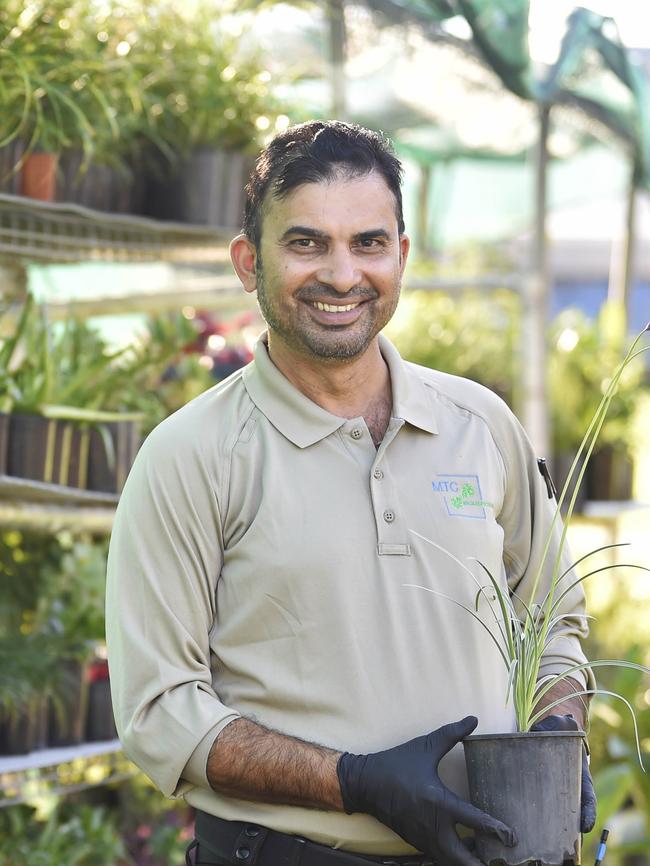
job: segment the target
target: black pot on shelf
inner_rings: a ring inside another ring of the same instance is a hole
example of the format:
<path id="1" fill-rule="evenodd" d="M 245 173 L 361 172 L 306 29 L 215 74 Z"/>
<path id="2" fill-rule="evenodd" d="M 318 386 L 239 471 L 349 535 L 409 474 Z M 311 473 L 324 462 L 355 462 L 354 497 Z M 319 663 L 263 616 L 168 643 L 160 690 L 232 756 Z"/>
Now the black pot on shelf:
<path id="1" fill-rule="evenodd" d="M 6 474 L 7 470 L 7 455 L 9 431 L 9 422 L 10 416 L 6 413 L 0 412 L 0 475 Z"/>
<path id="2" fill-rule="evenodd" d="M 551 474 L 559 499 L 576 455 L 572 452 L 562 451 L 554 454 L 551 464 Z M 574 509 L 575 513 L 582 513 L 587 499 L 587 474 L 586 472 L 578 489 Z M 562 510 L 565 514 L 569 505 L 584 459 L 581 459 L 572 476 L 568 492 L 563 503 Z"/>
<path id="3" fill-rule="evenodd" d="M 40 749 L 44 749 L 47 745 L 47 699 L 34 701 L 31 705 L 10 712 L 0 707 L 0 755 L 10 756 L 26 754 Z"/>
<path id="4" fill-rule="evenodd" d="M 10 417 L 7 456 L 7 474 L 12 476 L 74 487 L 85 487 L 87 482 L 89 433 L 74 423 L 33 414 L 12 413 Z"/>
<path id="5" fill-rule="evenodd" d="M 47 737 L 48 745 L 52 747 L 61 747 L 81 744 L 84 740 L 87 717 L 89 684 L 85 664 L 77 660 L 70 660 L 63 663 L 61 673 L 61 687 L 56 698 L 50 698 L 48 705 L 48 730 Z"/>
<path id="6" fill-rule="evenodd" d="M 142 210 L 143 181 L 137 172 L 91 162 L 85 163 L 83 151 L 78 149 L 71 149 L 63 152 L 59 162 L 56 197 L 57 201 L 76 204 L 93 209 L 113 213 L 138 213 Z"/>
<path id="7" fill-rule="evenodd" d="M 630 457 L 623 451 L 607 445 L 592 453 L 587 473 L 587 494 L 589 499 L 595 501 L 626 501 L 632 499 L 633 463 Z"/>
<path id="8" fill-rule="evenodd" d="M 15 139 L 0 149 L 0 193 L 15 195 L 20 195 L 21 191 L 21 172 L 16 167 L 24 155 L 25 145 L 21 139 Z"/>
<path id="9" fill-rule="evenodd" d="M 117 736 L 112 707 L 108 666 L 107 661 L 98 659 L 91 663 L 88 676 L 89 680 L 88 707 L 85 735 L 85 740 L 89 742 L 115 740 Z"/>
<path id="10" fill-rule="evenodd" d="M 252 164 L 251 158 L 244 154 L 216 149 L 197 149 L 187 157 L 180 159 L 174 167 L 165 169 L 162 165 L 147 179 L 146 214 L 158 219 L 227 228 L 237 228 L 241 226 L 244 206 L 244 189 Z"/>
<path id="11" fill-rule="evenodd" d="M 88 472 L 88 489 L 96 491 L 117 493 L 121 491 L 142 441 L 139 422 L 130 420 L 115 422 L 106 422 L 101 425 L 101 430 L 96 428 L 91 431 Z"/>

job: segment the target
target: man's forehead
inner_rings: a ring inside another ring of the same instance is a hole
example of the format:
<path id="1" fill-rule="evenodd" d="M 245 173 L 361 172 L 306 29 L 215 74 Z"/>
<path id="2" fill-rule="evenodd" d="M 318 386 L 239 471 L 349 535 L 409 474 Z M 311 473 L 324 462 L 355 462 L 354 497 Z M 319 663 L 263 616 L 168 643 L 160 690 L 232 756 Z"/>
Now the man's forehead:
<path id="1" fill-rule="evenodd" d="M 338 172 L 330 179 L 306 182 L 295 187 L 278 199 L 270 190 L 266 195 L 262 209 L 262 222 L 283 231 L 300 216 L 299 224 L 312 221 L 321 222 L 329 218 L 342 219 L 349 223 L 371 219 L 375 224 L 378 220 L 392 223 L 396 218 L 397 202 L 394 194 L 381 174 L 374 172 L 359 174 Z"/>

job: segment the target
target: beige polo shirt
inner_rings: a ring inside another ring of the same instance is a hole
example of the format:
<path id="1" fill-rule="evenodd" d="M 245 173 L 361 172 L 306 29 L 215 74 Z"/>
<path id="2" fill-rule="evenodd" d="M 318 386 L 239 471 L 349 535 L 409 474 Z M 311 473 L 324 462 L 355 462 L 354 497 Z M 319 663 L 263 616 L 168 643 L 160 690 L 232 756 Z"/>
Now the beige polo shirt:
<path id="1" fill-rule="evenodd" d="M 157 427 L 143 444 L 120 500 L 110 546 L 107 598 L 107 639 L 116 723 L 127 754 L 170 796 L 184 795 L 191 805 L 230 820 L 246 820 L 360 853 L 406 854 L 412 848 L 371 816 L 249 802 L 221 796 L 209 787 L 204 766 L 215 736 L 241 714 L 275 729 L 337 749 L 361 753 L 384 749 L 472 713 L 479 717 L 479 732 L 514 730 L 513 710 L 505 704 L 506 670 L 487 632 L 450 598 L 471 607 L 484 576 L 477 559 L 521 597 L 528 596 L 554 510 L 530 446 L 515 417 L 493 393 L 472 382 L 403 362 L 392 344 L 381 337 L 381 351 L 390 368 L 394 405 L 389 427 L 377 450 L 362 418 L 344 419 L 328 413 L 295 389 L 270 361 L 264 341 L 257 343 L 255 361 L 185 406 Z M 542 676 L 584 661 L 578 638 L 585 634 L 582 590 L 577 587 L 568 596 L 543 664 Z M 459 746 L 441 764 L 443 778 L 462 796 L 466 791 L 463 751 Z M 481 614 L 495 627 L 484 600 Z"/>

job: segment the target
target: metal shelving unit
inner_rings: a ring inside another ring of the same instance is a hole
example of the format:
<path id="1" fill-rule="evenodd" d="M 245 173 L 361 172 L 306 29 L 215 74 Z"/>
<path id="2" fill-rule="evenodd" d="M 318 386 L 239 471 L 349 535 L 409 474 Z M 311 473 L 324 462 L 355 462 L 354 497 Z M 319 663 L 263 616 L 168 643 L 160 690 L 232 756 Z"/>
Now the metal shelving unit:
<path id="1" fill-rule="evenodd" d="M 0 757 L 0 808 L 59 794 L 67 794 L 90 788 L 123 781 L 136 774 L 139 770 L 124 756 L 119 739 L 54 749 L 45 749 L 24 755 Z"/>
<path id="2" fill-rule="evenodd" d="M 36 529 L 49 532 L 55 532 L 65 529 L 85 530 L 93 534 L 107 534 L 111 530 L 115 507 L 119 498 L 118 494 L 85 491 L 58 485 L 0 475 L 0 526 L 17 529 Z"/>
<path id="3" fill-rule="evenodd" d="M 21 197 L 0 194 L 0 261 L 10 266 L 32 263 L 55 264 L 99 262 L 116 263 L 167 263 L 173 270 L 173 286 L 155 286 L 139 283 L 137 297 L 129 295 L 47 304 L 51 319 L 69 315 L 71 307 L 81 316 L 105 313 L 146 312 L 188 305 L 233 308 L 233 300 L 244 297 L 230 271 L 227 244 L 233 230 L 159 222 L 151 219 L 98 212 L 72 204 L 45 203 Z M 139 772 L 122 751 L 119 739 L 54 749 L 44 749 L 21 755 L 0 757 L 0 808 L 53 795 L 70 793 L 92 787 L 120 782 Z M 75 489 L 0 474 L 0 527 L 55 532 L 64 529 L 84 530 L 97 535 L 110 533 L 119 495 Z"/>
<path id="4" fill-rule="evenodd" d="M 92 261 L 139 262 L 154 261 L 216 264 L 227 260 L 226 245 L 233 233 L 231 229 L 194 226 L 125 215 L 100 212 L 76 205 L 64 203 L 46 203 L 23 197 L 1 194 L 0 199 L 0 252 L 15 257 L 51 262 L 83 262 Z"/>

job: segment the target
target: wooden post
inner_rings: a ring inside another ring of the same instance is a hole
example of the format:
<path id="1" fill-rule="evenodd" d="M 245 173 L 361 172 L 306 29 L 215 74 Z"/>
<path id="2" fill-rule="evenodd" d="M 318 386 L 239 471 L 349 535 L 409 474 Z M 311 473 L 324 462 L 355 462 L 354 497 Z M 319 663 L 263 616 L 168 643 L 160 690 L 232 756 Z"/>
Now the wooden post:
<path id="1" fill-rule="evenodd" d="M 542 104 L 539 108 L 539 138 L 536 156 L 535 175 L 535 214 L 530 273 L 523 299 L 522 347 L 523 413 L 523 423 L 538 455 L 551 460 L 551 452 L 546 379 L 546 330 L 548 318 L 549 286 L 548 263 L 548 247 L 546 227 L 547 197 L 548 141 L 550 123 L 550 107 Z"/>
<path id="2" fill-rule="evenodd" d="M 429 199 L 432 170 L 430 165 L 421 165 L 419 168 L 419 177 L 417 203 L 416 233 L 418 254 L 423 257 L 427 256 L 431 253 L 433 245 L 429 233 L 430 229 L 429 220 Z"/>
<path id="3" fill-rule="evenodd" d="M 332 117 L 341 120 L 345 120 L 347 115 L 345 72 L 346 46 L 345 0 L 328 0 L 327 7 L 327 14 L 329 21 L 329 33 L 331 80 L 331 105 Z"/>

